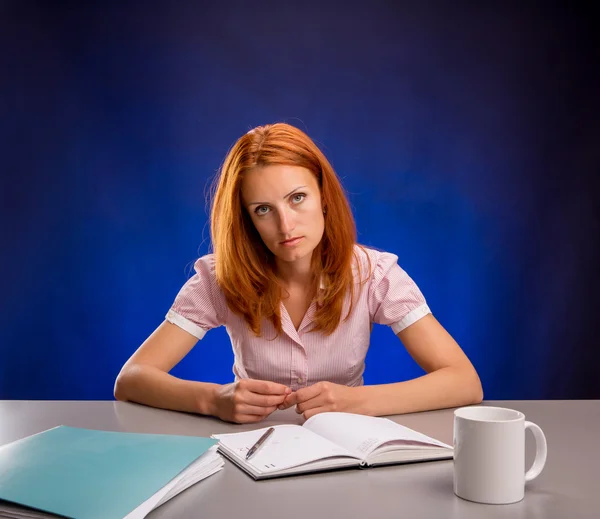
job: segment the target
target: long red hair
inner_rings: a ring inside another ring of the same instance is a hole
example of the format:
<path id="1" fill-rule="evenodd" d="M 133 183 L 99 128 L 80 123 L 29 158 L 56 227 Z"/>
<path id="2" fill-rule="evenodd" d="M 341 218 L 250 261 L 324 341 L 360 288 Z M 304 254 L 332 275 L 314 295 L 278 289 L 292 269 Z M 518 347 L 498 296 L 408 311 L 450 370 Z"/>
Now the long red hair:
<path id="1" fill-rule="evenodd" d="M 318 247 L 314 250 L 311 262 L 315 291 L 321 280 L 325 288 L 320 292 L 312 330 L 330 334 L 339 326 L 346 297 L 350 293 L 350 303 L 347 318 L 352 310 L 355 291 L 353 268 L 354 246 L 356 242 L 355 222 L 342 186 L 330 163 L 312 140 L 298 128 L 283 122 L 255 128 L 240 138 L 229 151 L 218 174 L 213 190 L 211 210 L 211 234 L 217 282 L 224 294 L 229 308 L 235 313 L 243 317 L 252 331 L 259 337 L 262 319 L 270 320 L 279 334 L 282 330 L 280 308 L 282 286 L 276 275 L 273 255 L 263 243 L 242 203 L 241 184 L 245 174 L 255 166 L 290 165 L 304 167 L 313 173 L 317 179 L 325 212 L 324 234 Z M 356 258 L 355 263 L 359 269 L 361 262 Z"/>

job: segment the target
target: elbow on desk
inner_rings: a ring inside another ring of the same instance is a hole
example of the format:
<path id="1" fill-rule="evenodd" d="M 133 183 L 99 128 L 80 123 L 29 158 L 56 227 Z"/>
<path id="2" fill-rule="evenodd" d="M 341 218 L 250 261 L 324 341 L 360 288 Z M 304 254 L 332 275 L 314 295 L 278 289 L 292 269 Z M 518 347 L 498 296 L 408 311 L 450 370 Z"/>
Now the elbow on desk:
<path id="1" fill-rule="evenodd" d="M 127 375 L 122 370 L 116 378 L 113 390 L 114 398 L 119 401 L 128 401 L 126 386 L 127 386 Z"/>
<path id="2" fill-rule="evenodd" d="M 113 393 L 115 400 L 120 401 L 127 401 L 127 400 L 121 389 L 116 382 L 115 384 Z"/>
<path id="3" fill-rule="evenodd" d="M 474 394 L 474 397 L 472 401 L 472 404 L 478 404 L 482 403 L 483 399 L 484 396 L 483 391 L 481 384 L 479 384 L 479 386 L 476 390 Z"/>
<path id="4" fill-rule="evenodd" d="M 457 379 L 455 379 L 455 393 L 454 391 L 456 405 L 461 406 L 473 405 L 480 404 L 483 400 L 483 395 L 484 397 L 481 381 L 476 371 L 472 366 L 457 372 Z"/>
<path id="5" fill-rule="evenodd" d="M 483 400 L 484 394 L 482 385 L 479 377 L 475 371 L 474 374 L 474 379 L 470 385 L 471 389 L 470 394 L 471 392 L 470 404 L 480 404 Z"/>

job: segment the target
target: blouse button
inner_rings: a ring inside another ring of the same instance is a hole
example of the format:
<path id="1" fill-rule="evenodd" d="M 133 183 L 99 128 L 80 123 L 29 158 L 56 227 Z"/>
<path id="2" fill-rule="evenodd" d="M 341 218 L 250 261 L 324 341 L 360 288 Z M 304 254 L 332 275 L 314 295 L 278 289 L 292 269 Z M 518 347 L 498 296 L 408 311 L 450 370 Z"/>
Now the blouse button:
<path id="1" fill-rule="evenodd" d="M 301 384 L 303 383 L 303 380 L 300 376 L 297 380 L 298 383 Z"/>

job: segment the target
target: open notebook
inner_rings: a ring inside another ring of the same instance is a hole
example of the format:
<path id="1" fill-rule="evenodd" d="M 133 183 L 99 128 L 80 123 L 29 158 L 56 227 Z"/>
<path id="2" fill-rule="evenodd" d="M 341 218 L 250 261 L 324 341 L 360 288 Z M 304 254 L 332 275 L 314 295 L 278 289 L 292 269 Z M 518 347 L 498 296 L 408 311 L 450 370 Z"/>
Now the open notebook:
<path id="1" fill-rule="evenodd" d="M 223 469 L 223 459 L 216 451 L 216 440 L 201 437 L 104 431 L 60 426 L 0 447 L 0 518 L 34 519 L 63 517 L 81 519 L 142 519 L 150 512 L 192 485 Z"/>
<path id="2" fill-rule="evenodd" d="M 451 446 L 387 419 L 347 413 L 331 412 L 315 415 L 302 425 L 278 425 L 263 446 L 247 462 L 245 457 L 248 450 L 268 428 L 238 433 L 212 435 L 219 440 L 219 451 L 255 479 L 263 479 L 328 470 L 355 467 L 363 468 L 381 465 L 448 459 L 453 458 L 453 451 Z"/>

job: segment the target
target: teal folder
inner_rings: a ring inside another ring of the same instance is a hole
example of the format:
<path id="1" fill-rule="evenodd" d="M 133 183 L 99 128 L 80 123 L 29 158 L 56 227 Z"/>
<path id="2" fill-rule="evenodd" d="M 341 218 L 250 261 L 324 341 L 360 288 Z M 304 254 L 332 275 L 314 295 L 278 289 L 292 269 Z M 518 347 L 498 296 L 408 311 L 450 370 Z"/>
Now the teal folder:
<path id="1" fill-rule="evenodd" d="M 202 437 L 114 432 L 60 426 L 0 447 L 0 499 L 75 519 L 121 519 L 153 495 L 212 446 L 216 444 L 217 440 Z"/>

